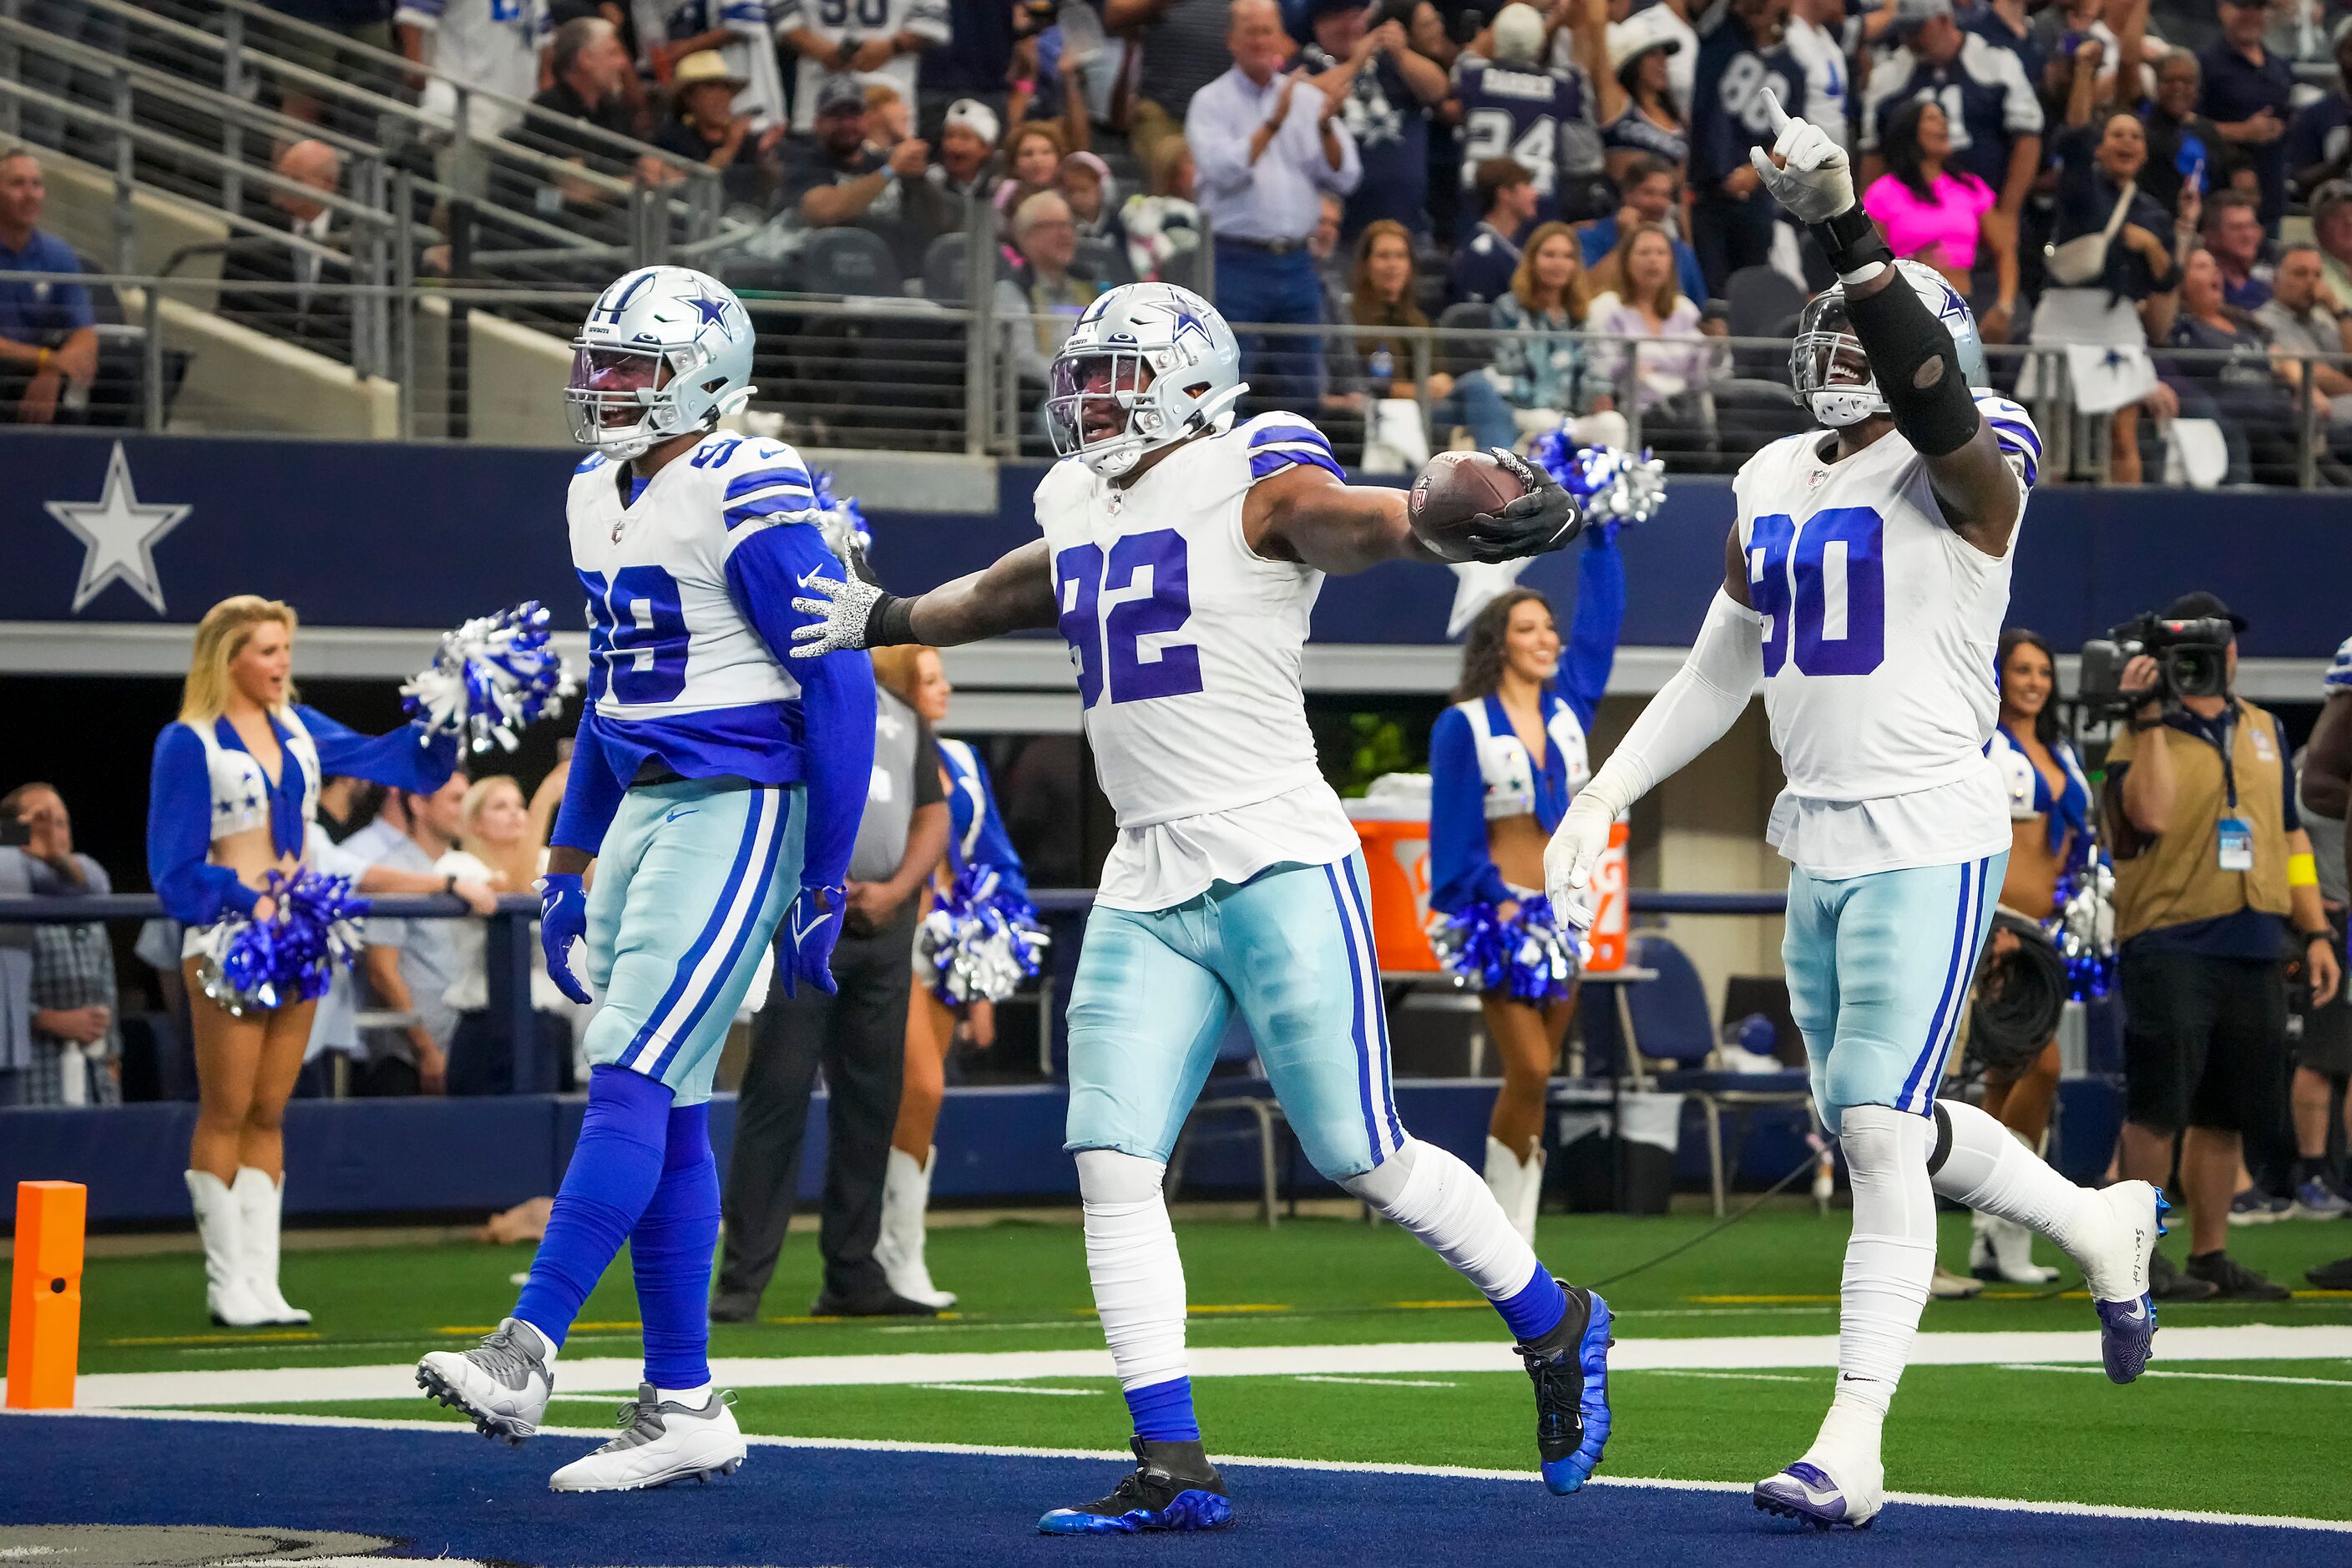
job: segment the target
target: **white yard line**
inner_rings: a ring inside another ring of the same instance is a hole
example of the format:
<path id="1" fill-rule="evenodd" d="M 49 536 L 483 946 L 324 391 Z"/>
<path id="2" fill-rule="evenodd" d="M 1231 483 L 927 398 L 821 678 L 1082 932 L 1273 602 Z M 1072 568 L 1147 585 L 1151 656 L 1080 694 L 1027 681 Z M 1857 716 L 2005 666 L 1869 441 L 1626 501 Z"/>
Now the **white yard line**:
<path id="1" fill-rule="evenodd" d="M 925 1389 L 984 1394 L 1025 1394 L 1049 1396 L 1100 1396 L 1104 1391 L 1097 1389 L 1050 1387 L 1013 1384 L 929 1383 L 914 1385 Z"/>
<path id="2" fill-rule="evenodd" d="M 1640 1369 L 1654 1375 L 1689 1377 L 1716 1380 L 1764 1381 L 1790 1384 L 1810 1384 L 1818 1380 L 1789 1374 L 1748 1373 L 1696 1369 L 1652 1367 Z M 2089 1368 L 2065 1368 L 2064 1370 L 2099 1370 Z"/>
<path id="3" fill-rule="evenodd" d="M 2331 1520 L 1897 1492 L 1889 1494 L 1889 1501 L 2019 1513 L 2213 1524 L 2271 1530 L 2294 1530 L 2352 1535 L 2352 1521 Z M 275 1414 L 85 1409 L 69 1412 L 25 1412 L 0 1408 L 0 1434 L 8 1419 L 58 1415 L 91 1419 L 152 1420 L 394 1431 L 479 1440 L 472 1426 L 455 1422 L 417 1422 Z M 927 1453 L 981 1457 L 1097 1460 L 1131 1465 L 1131 1454 L 1109 1451 L 865 1439 L 812 1438 L 746 1435 L 745 1441 L 754 1447 L 891 1453 Z M 1538 1479 L 1534 1472 L 1456 1467 L 1219 1456 L 1219 1467 L 1399 1475 L 1533 1484 Z M 1589 1485 L 1706 1492 L 1746 1493 L 1749 1483 L 1604 1476 L 1594 1476 Z M 610 1429 L 541 1426 L 540 1435 L 604 1440 Z"/>
<path id="4" fill-rule="evenodd" d="M 719 1358 L 711 1363 L 717 1383 L 733 1388 L 909 1385 L 944 1382 L 989 1383 L 1045 1379 L 1108 1380 L 1115 1373 L 1107 1350 L 1060 1350 Z M 418 1398 L 412 1363 L 394 1365 L 199 1370 L 85 1375 L 79 1381 L 78 1404 L 90 1407 L 296 1404 Z M 1192 1377 L 1517 1373 L 1522 1363 L 1500 1337 L 1478 1342 L 1194 1348 L 1190 1354 Z M 1836 1365 L 1836 1335 L 1622 1339 L 1610 1363 L 1616 1371 L 1710 1369 L 1751 1372 L 1823 1369 Z M 2352 1359 L 2352 1325 L 2237 1326 L 2164 1328 L 2155 1348 L 2160 1362 Z M 1915 1342 L 1912 1365 L 1994 1365 L 2015 1363 L 2097 1363 L 2098 1338 L 2087 1331 L 1922 1333 Z M 570 1393 L 634 1393 L 643 1375 L 638 1359 L 601 1356 L 559 1360 L 553 1371 L 558 1386 Z"/>
<path id="5" fill-rule="evenodd" d="M 1453 1382 L 1438 1380 L 1420 1380 L 1364 1376 L 1300 1374 L 1294 1380 L 1305 1383 L 1418 1388 L 1454 1388 L 1460 1385 Z"/>
<path id="6" fill-rule="evenodd" d="M 2316 1386 L 2352 1389 L 2352 1379 L 2339 1379 L 2222 1373 L 2170 1371 L 2152 1369 L 2141 1373 L 2143 1378 L 2190 1379 L 2256 1384 Z M 2081 1373 L 2100 1372 L 2101 1368 L 2028 1363 L 2003 1363 L 2001 1370 L 2041 1373 Z"/>

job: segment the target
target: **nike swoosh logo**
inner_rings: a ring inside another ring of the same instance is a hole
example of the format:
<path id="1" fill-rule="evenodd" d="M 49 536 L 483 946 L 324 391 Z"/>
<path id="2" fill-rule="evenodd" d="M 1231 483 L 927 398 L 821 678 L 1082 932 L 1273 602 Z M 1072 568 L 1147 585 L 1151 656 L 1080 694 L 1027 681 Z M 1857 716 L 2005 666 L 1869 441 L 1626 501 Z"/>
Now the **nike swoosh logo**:
<path id="1" fill-rule="evenodd" d="M 819 565 L 798 576 L 796 580 L 800 585 L 805 588 L 810 586 L 824 574 L 824 568 Z"/>
<path id="2" fill-rule="evenodd" d="M 1809 1501 L 1817 1506 L 1823 1506 L 1840 1500 L 1840 1494 L 1833 1489 L 1827 1490 L 1818 1490 L 1808 1483 L 1799 1481 L 1798 1485 Z"/>
<path id="3" fill-rule="evenodd" d="M 828 912 L 819 911 L 814 920 L 804 925 L 801 923 L 797 910 L 793 919 L 793 942 L 796 948 L 802 945 L 806 936 L 820 927 L 830 916 Z"/>
<path id="4" fill-rule="evenodd" d="M 2136 1300 L 2131 1304 L 2131 1308 L 2127 1320 L 2135 1322 L 2145 1321 L 2147 1315 L 2147 1304 L 2142 1300 Z"/>
<path id="5" fill-rule="evenodd" d="M 665 823 L 674 823 L 685 817 L 697 814 L 697 808 L 683 808 L 671 813 L 664 818 Z"/>

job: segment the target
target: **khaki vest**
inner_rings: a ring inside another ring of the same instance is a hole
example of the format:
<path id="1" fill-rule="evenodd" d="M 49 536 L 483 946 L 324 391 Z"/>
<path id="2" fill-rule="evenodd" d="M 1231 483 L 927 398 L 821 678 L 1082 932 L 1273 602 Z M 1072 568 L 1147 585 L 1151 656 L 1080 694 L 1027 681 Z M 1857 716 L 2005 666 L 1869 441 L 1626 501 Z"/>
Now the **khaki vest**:
<path id="1" fill-rule="evenodd" d="M 2234 812 L 2230 805 L 2221 752 L 2202 739 L 2166 726 L 2117 735 L 2106 758 L 2110 766 L 2130 762 L 2137 748 L 2158 743 L 2168 748 L 2178 785 L 2171 827 L 2127 859 L 2117 857 L 2115 902 L 2117 938 L 2124 941 L 2157 928 L 2205 921 L 2249 909 L 2285 917 L 2290 911 L 2285 831 L 2283 818 L 2284 769 L 2273 717 L 2250 702 L 2238 700 L 2230 755 L 2237 792 Z M 2254 868 L 2246 873 L 2222 871 L 2219 864 L 2219 822 L 2233 813 L 2252 827 Z M 2139 838 L 2126 826 L 2116 837 L 2125 844 Z"/>

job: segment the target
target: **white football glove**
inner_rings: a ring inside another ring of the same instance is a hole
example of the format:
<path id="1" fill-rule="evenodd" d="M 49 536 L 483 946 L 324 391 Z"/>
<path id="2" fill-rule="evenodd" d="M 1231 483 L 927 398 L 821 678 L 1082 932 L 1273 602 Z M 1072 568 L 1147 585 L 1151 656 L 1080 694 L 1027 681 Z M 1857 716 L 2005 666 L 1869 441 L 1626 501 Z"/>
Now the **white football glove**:
<path id="1" fill-rule="evenodd" d="M 1751 163 L 1766 188 L 1791 216 L 1804 224 L 1823 223 L 1853 206 L 1856 198 L 1849 154 L 1822 129 L 1784 112 L 1771 89 L 1762 89 L 1762 97 L 1775 141 L 1769 156 L 1762 147 L 1751 148 Z"/>
<path id="2" fill-rule="evenodd" d="M 1595 912 L 1590 889 L 1595 868 L 1608 847 L 1616 814 L 1607 803 L 1594 795 L 1589 785 L 1573 799 L 1548 845 L 1544 856 L 1546 891 L 1555 915 L 1579 932 L 1590 930 Z"/>
<path id="3" fill-rule="evenodd" d="M 854 578 L 846 581 L 814 576 L 802 584 L 819 596 L 794 597 L 791 608 L 800 613 L 823 618 L 793 629 L 792 658 L 811 658 L 836 650 L 866 648 L 866 630 L 872 608 L 883 593 L 878 586 Z"/>

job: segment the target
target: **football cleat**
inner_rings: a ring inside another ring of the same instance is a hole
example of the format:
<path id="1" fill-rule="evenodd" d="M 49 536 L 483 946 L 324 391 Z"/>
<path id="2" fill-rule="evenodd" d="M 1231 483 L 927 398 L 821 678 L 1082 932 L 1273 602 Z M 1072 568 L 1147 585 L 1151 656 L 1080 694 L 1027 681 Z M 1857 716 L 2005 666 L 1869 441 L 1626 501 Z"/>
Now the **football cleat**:
<path id="1" fill-rule="evenodd" d="M 734 1473 L 747 1458 L 747 1445 L 731 1412 L 732 1394 L 713 1390 L 700 1409 L 661 1398 L 652 1384 L 640 1384 L 635 1400 L 620 1407 L 621 1434 L 590 1454 L 561 1468 L 550 1479 L 551 1491 L 590 1492 L 653 1489 L 689 1478 L 704 1480 Z"/>
<path id="2" fill-rule="evenodd" d="M 1538 1439 L 1542 1476 L 1552 1493 L 1565 1495 L 1579 1490 L 1601 1461 L 1611 1430 L 1612 1415 L 1607 1385 L 1607 1357 L 1613 1342 L 1613 1317 L 1604 1299 L 1588 1289 L 1562 1287 L 1568 1306 L 1559 1325 L 1538 1342 L 1516 1345 L 1534 1385 L 1538 1412 Z"/>
<path id="3" fill-rule="evenodd" d="M 2111 1220 L 2103 1237 L 2084 1245 L 2081 1263 L 2100 1321 L 2103 1361 L 2111 1382 L 2126 1384 L 2138 1377 L 2148 1361 L 2157 1323 L 2157 1311 L 2150 1281 L 2151 1260 L 2158 1238 L 2168 1233 L 2163 1217 L 2171 1208 L 2160 1189 L 2143 1182 L 2120 1182 L 2091 1194 L 2090 1202 L 2105 1206 Z"/>
<path id="4" fill-rule="evenodd" d="M 1884 1505 L 1883 1472 L 1875 1463 L 1868 1465 L 1869 1475 L 1861 1475 L 1864 1465 L 1840 1466 L 1857 1472 L 1852 1479 L 1843 1482 L 1810 1457 L 1756 1484 L 1751 1493 L 1754 1506 L 1766 1513 L 1800 1520 L 1818 1530 L 1870 1528 Z"/>
<path id="5" fill-rule="evenodd" d="M 1039 1519 L 1038 1531 L 1051 1534 L 1099 1534 L 1203 1531 L 1224 1528 L 1233 1523 L 1233 1508 L 1221 1476 L 1209 1461 L 1200 1442 L 1155 1442 L 1135 1436 L 1130 1445 L 1139 1463 L 1108 1496 L 1076 1507 L 1053 1510 Z"/>
<path id="6" fill-rule="evenodd" d="M 467 1415 L 482 1435 L 517 1446 L 536 1433 L 552 1390 L 547 1347 L 541 1336 L 529 1324 L 509 1316 L 471 1352 L 432 1352 L 419 1362 L 415 1377 L 427 1396 Z"/>

